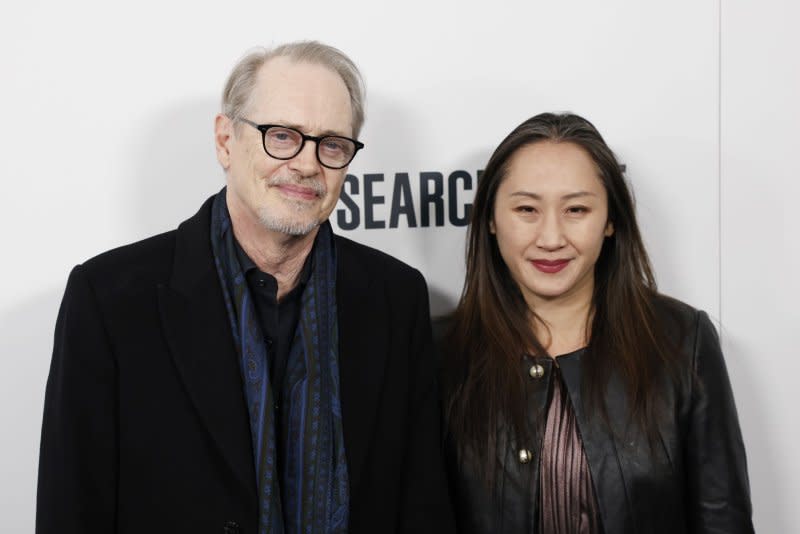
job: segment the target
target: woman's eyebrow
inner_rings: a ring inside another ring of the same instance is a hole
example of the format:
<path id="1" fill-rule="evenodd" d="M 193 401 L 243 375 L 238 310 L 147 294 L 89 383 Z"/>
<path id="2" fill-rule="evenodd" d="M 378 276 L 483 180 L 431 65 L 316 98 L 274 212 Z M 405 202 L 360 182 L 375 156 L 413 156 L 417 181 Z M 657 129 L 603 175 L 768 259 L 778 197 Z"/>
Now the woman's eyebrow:
<path id="1" fill-rule="evenodd" d="M 589 191 L 579 191 L 577 192 L 569 193 L 562 196 L 561 199 L 566 200 L 588 196 L 598 196 L 594 193 Z M 542 196 L 534 192 L 524 191 L 518 191 L 511 193 L 512 197 L 516 196 L 520 196 L 527 197 L 537 200 L 541 200 Z"/>

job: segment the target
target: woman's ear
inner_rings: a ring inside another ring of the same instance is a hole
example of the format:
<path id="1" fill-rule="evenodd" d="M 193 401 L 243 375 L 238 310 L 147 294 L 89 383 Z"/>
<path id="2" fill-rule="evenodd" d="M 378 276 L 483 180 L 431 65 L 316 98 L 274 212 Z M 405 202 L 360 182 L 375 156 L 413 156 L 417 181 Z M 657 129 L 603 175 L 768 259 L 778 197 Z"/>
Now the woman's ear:
<path id="1" fill-rule="evenodd" d="M 613 235 L 614 231 L 614 229 L 613 222 L 609 220 L 607 223 L 604 233 L 605 237 L 609 237 Z"/>

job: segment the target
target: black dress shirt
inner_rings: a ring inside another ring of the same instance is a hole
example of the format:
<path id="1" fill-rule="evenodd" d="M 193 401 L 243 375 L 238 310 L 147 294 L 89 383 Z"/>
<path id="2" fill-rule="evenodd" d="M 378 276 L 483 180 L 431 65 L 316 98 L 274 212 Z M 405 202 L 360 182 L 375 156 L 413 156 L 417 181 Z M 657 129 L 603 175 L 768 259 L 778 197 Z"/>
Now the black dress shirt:
<path id="1" fill-rule="evenodd" d="M 279 301 L 277 299 L 277 281 L 275 277 L 262 271 L 236 242 L 238 259 L 253 299 L 266 344 L 270 378 L 277 416 L 279 412 L 278 407 L 282 401 L 281 394 L 291 345 L 299 318 L 302 302 L 302 293 L 311 275 L 313 251 L 307 257 L 301 272 L 298 284 Z"/>

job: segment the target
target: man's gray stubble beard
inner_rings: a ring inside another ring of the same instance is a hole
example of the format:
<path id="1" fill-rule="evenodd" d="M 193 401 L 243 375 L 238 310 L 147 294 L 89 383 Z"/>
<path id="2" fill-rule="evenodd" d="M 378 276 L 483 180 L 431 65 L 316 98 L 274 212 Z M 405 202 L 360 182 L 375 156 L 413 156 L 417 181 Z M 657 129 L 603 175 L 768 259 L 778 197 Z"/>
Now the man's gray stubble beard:
<path id="1" fill-rule="evenodd" d="M 277 216 L 266 208 L 262 208 L 259 212 L 259 221 L 266 229 L 277 232 L 293 236 L 304 236 L 308 234 L 320 224 L 319 220 L 309 221 L 295 221 Z"/>
<path id="2" fill-rule="evenodd" d="M 317 220 L 304 222 L 278 216 L 270 212 L 268 208 L 264 207 L 259 210 L 259 221 L 266 229 L 292 236 L 304 236 L 308 234 L 320 225 L 321 221 Z M 320 198 L 324 198 L 326 191 L 325 185 L 315 180 L 299 180 L 288 179 L 284 177 L 274 177 L 269 182 L 270 186 L 285 184 L 294 184 L 301 185 L 312 188 Z M 293 207 L 295 212 L 302 216 L 303 211 L 310 207 L 307 203 L 300 201 L 294 201 L 283 199 Z"/>

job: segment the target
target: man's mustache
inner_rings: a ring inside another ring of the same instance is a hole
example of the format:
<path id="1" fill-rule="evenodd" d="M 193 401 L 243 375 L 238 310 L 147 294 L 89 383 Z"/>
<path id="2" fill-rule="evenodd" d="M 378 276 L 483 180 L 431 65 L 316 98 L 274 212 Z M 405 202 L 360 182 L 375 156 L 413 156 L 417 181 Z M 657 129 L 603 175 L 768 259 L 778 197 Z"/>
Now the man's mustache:
<path id="1" fill-rule="evenodd" d="M 300 178 L 300 179 L 284 176 L 276 176 L 269 179 L 267 183 L 271 186 L 288 185 L 294 185 L 310 189 L 318 196 L 323 196 L 327 193 L 327 189 L 325 183 L 319 180 L 312 178 Z"/>

